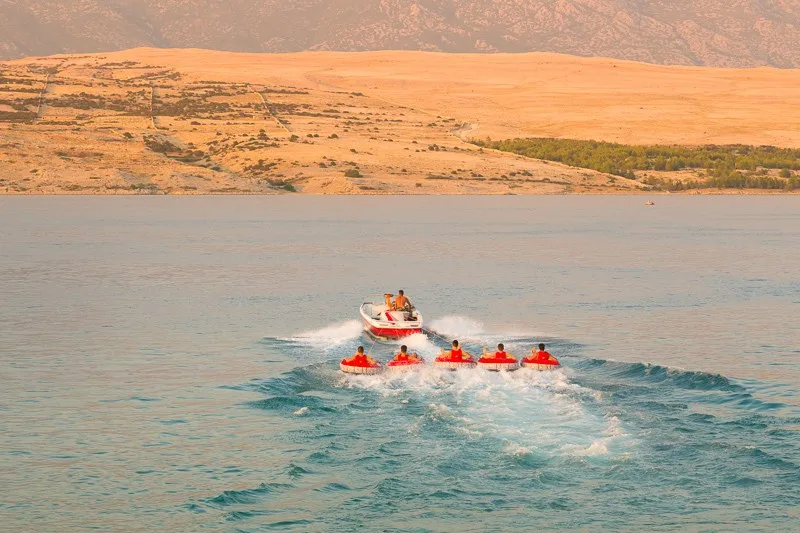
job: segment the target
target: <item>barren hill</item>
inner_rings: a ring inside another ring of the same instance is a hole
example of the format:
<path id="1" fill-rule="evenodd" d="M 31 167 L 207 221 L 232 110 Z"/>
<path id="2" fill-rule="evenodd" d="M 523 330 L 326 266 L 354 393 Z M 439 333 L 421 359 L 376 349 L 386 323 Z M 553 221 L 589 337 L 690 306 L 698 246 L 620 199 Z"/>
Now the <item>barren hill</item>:
<path id="1" fill-rule="evenodd" d="M 614 193 L 642 191 L 643 183 L 588 170 L 481 148 L 467 142 L 468 138 L 547 136 L 638 143 L 730 143 L 800 147 L 800 71 L 769 69 L 732 70 L 658 66 L 629 62 L 545 54 L 499 55 L 455 55 L 414 52 L 251 54 L 182 50 L 137 49 L 118 53 L 51 57 L 0 63 L 0 193 L 272 193 L 281 192 L 379 194 L 561 193 L 570 192 Z"/>
<path id="2" fill-rule="evenodd" d="M 209 49 L 254 52 L 291 52 L 307 50 L 358 51 L 387 49 L 456 52 L 556 52 L 582 56 L 609 57 L 664 64 L 739 67 L 763 66 L 800 67 L 800 5 L 797 0 L 523 0 L 239 0 L 224 2 L 216 0 L 0 0 L 0 59 L 38 55 L 108 51 L 141 46 Z"/>

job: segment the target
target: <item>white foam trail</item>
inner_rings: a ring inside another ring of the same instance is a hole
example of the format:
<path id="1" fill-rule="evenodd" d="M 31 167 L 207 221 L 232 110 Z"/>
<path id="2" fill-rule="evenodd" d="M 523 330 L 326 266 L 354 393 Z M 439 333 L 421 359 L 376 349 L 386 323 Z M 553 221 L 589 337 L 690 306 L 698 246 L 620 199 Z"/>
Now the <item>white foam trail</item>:
<path id="1" fill-rule="evenodd" d="M 486 347 L 491 351 L 499 343 L 504 343 L 506 350 L 510 353 L 518 354 L 523 357 L 527 355 L 534 344 L 530 339 L 538 337 L 543 338 L 548 336 L 538 332 L 505 331 L 489 332 L 485 331 L 483 324 L 469 317 L 456 315 L 451 315 L 431 320 L 428 324 L 428 329 L 440 337 L 439 341 L 449 341 L 456 339 L 466 343 L 479 344 Z"/>
<path id="2" fill-rule="evenodd" d="M 503 453 L 511 456 L 518 457 L 528 455 L 532 453 L 532 451 L 530 448 L 523 446 L 516 442 L 508 440 L 505 440 L 503 448 Z"/>
<path id="3" fill-rule="evenodd" d="M 429 329 L 449 340 L 458 338 L 465 339 L 473 339 L 477 338 L 484 333 L 482 324 L 468 317 L 452 315 L 432 320 L 429 324 Z"/>
<path id="4" fill-rule="evenodd" d="M 594 441 L 587 447 L 572 444 L 563 446 L 562 451 L 571 455 L 578 456 L 591 456 L 608 455 L 609 451 L 606 444 L 608 439 L 599 439 Z"/>
<path id="5" fill-rule="evenodd" d="M 588 457 L 606 455 L 610 455 L 609 446 L 611 446 L 620 438 L 628 436 L 622 429 L 620 419 L 615 416 L 606 416 L 607 425 L 604 431 L 606 437 L 595 439 L 587 446 L 583 446 L 579 444 L 566 444 L 560 449 L 564 452 L 570 455 Z"/>
<path id="6" fill-rule="evenodd" d="M 304 415 L 308 413 L 309 409 L 307 406 L 305 406 L 293 412 L 294 415 L 300 416 Z"/>
<path id="7" fill-rule="evenodd" d="M 300 333 L 289 338 L 288 340 L 321 348 L 335 347 L 357 338 L 361 335 L 363 327 L 361 322 L 357 320 L 351 320 L 344 322 L 335 324 L 316 330 Z"/>
<path id="8" fill-rule="evenodd" d="M 620 459 L 629 451 L 626 447 L 635 444 L 625 431 L 621 420 L 613 414 L 604 413 L 602 402 L 594 390 L 585 388 L 571 381 L 569 368 L 546 373 L 523 369 L 512 373 L 492 373 L 479 369 L 451 372 L 427 365 L 408 372 L 387 372 L 374 376 L 344 376 L 340 382 L 343 387 L 368 389 L 392 402 L 401 403 L 410 399 L 424 402 L 429 408 L 410 425 L 409 431 L 415 433 L 431 422 L 443 424 L 455 433 L 471 440 L 494 438 L 502 440 L 504 454 L 516 458 L 530 454 L 554 458 L 601 457 Z"/>
<path id="9" fill-rule="evenodd" d="M 427 335 L 420 333 L 404 337 L 404 338 L 392 341 L 392 344 L 399 345 L 406 345 L 410 353 L 411 352 L 416 352 L 420 355 L 429 360 L 431 360 L 440 353 L 440 349 L 437 345 L 433 343 Z"/>

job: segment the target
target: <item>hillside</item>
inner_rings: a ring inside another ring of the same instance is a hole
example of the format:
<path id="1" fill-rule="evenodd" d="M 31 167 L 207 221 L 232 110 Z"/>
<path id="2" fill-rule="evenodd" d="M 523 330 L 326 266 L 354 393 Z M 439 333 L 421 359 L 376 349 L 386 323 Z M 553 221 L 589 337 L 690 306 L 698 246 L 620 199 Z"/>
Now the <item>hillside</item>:
<path id="1" fill-rule="evenodd" d="M 607 57 L 663 64 L 732 67 L 774 66 L 783 68 L 800 67 L 800 8 L 796 1 L 722 0 L 301 0 L 283 3 L 276 0 L 238 0 L 234 2 L 203 0 L 0 0 L 0 59 L 60 53 L 102 52 L 144 46 L 166 48 L 197 48 L 250 52 L 405 50 L 455 52 L 553 52 L 582 56 Z"/>
<path id="2" fill-rule="evenodd" d="M 733 144 L 800 147 L 800 72 L 771 69 L 737 70 L 662 67 L 638 63 L 543 54 L 505 55 L 454 55 L 412 52 L 265 54 L 242 54 L 186 50 L 140 49 L 108 54 L 49 57 L 0 63 L 0 190 L 9 193 L 265 193 L 440 194 L 617 193 L 647 190 L 643 182 L 481 147 L 467 141 L 486 138 L 551 137 L 603 140 L 635 144 Z"/>

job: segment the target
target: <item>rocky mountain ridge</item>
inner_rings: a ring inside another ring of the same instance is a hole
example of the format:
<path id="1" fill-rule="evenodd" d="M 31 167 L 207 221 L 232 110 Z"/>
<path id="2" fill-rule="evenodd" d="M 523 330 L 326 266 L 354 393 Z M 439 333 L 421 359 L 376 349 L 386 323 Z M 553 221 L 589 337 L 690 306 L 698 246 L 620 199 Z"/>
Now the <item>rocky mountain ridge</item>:
<path id="1" fill-rule="evenodd" d="M 291 52 L 309 50 L 361 51 L 390 49 L 474 53 L 545 51 L 584 56 L 601 56 L 663 64 L 738 67 L 771 66 L 790 69 L 800 66 L 800 4 L 799 0 L 294 0 L 287 2 L 269 0 L 0 0 L 0 60 L 39 55 L 108 51 L 143 46 L 170 48 L 199 48 L 252 52 Z"/>

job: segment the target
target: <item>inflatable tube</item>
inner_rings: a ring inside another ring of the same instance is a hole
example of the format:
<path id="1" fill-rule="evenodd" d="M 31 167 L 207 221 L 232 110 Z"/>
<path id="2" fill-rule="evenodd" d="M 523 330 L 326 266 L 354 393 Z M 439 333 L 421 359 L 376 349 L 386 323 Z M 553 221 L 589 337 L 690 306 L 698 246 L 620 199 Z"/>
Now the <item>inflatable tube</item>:
<path id="1" fill-rule="evenodd" d="M 371 375 L 380 374 L 384 368 L 379 363 L 374 365 L 359 365 L 352 363 L 348 363 L 343 360 L 340 364 L 340 370 L 345 373 L 354 374 Z"/>
<path id="2" fill-rule="evenodd" d="M 423 359 L 417 360 L 402 360 L 404 361 L 393 360 L 387 363 L 386 366 L 389 369 L 395 371 L 409 371 L 413 369 L 424 365 L 425 363 Z"/>
<path id="3" fill-rule="evenodd" d="M 508 358 L 486 357 L 481 357 L 478 361 L 478 366 L 486 370 L 495 372 L 502 371 L 516 371 L 520 366 L 517 360 Z"/>
<path id="4" fill-rule="evenodd" d="M 468 369 L 476 367 L 475 361 L 471 359 L 463 360 L 465 359 L 453 359 L 446 357 L 437 357 L 434 362 L 434 367 L 450 370 Z"/>
<path id="5" fill-rule="evenodd" d="M 534 370 L 541 371 L 551 371 L 559 369 L 561 367 L 560 363 L 556 361 L 546 360 L 543 361 L 536 359 L 527 358 L 522 360 L 522 367 Z"/>

